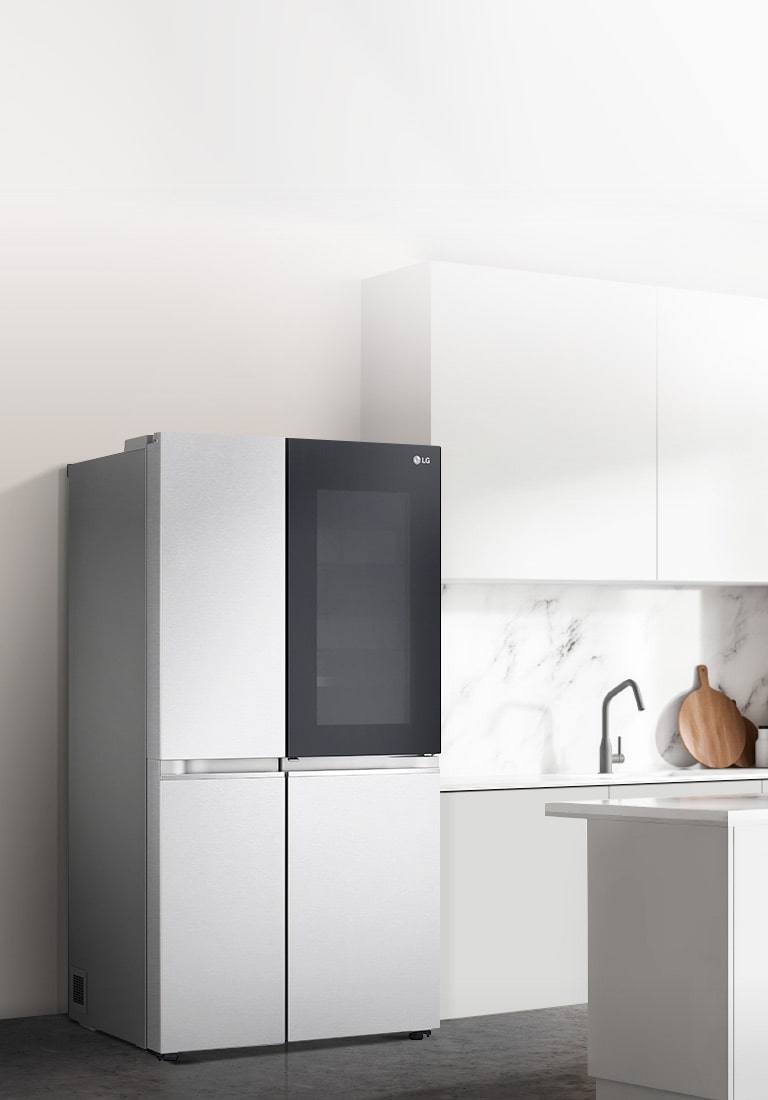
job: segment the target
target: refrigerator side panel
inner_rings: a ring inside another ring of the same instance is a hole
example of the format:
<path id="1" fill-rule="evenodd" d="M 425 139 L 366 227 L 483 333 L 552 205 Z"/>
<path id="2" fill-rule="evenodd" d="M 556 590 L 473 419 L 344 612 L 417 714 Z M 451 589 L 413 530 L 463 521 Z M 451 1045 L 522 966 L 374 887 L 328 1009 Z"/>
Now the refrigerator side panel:
<path id="1" fill-rule="evenodd" d="M 288 1037 L 290 1041 L 437 1028 L 439 1020 L 439 774 L 416 770 L 412 773 L 290 774 L 288 780 Z"/>
<path id="2" fill-rule="evenodd" d="M 283 1043 L 285 1036 L 285 775 L 276 772 L 244 777 L 164 776 L 159 783 L 159 1026 L 156 1050 L 160 1053 Z"/>
<path id="3" fill-rule="evenodd" d="M 160 433 L 159 506 L 159 757 L 164 759 L 265 758 L 285 755 L 285 439 Z"/>
<path id="4" fill-rule="evenodd" d="M 145 906 L 146 902 L 145 787 L 145 453 L 136 451 L 72 465 L 69 471 L 68 588 L 69 690 L 69 1016 L 91 1028 L 105 1031 L 144 1048 L 145 1044 Z"/>

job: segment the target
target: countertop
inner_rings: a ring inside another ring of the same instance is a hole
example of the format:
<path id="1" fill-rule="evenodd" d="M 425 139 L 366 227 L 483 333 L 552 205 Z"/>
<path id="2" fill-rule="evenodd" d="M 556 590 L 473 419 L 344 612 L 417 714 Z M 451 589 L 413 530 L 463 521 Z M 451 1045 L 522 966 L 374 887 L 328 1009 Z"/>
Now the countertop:
<path id="1" fill-rule="evenodd" d="M 558 817 L 628 821 L 648 823 L 673 823 L 731 827 L 738 825 L 768 825 L 768 795 L 755 794 L 735 796 L 696 796 L 643 799 L 619 799 L 563 803 L 548 803 L 545 808 L 545 816 Z"/>
<path id="2" fill-rule="evenodd" d="M 441 790 L 445 792 L 576 787 L 617 786 L 627 784 L 656 784 L 723 781 L 768 780 L 768 769 L 746 768 L 711 769 L 701 766 L 654 772 L 634 773 L 618 770 L 610 774 L 559 774 L 460 776 L 441 775 Z"/>

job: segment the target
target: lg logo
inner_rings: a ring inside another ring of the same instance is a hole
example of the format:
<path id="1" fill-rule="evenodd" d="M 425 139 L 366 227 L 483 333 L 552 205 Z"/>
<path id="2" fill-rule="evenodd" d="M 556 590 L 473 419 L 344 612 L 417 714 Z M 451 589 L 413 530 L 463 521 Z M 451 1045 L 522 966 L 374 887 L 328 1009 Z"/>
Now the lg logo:
<path id="1" fill-rule="evenodd" d="M 414 465 L 426 464 L 430 464 L 431 458 L 428 456 L 423 457 L 418 455 L 413 455 L 413 461 Z"/>

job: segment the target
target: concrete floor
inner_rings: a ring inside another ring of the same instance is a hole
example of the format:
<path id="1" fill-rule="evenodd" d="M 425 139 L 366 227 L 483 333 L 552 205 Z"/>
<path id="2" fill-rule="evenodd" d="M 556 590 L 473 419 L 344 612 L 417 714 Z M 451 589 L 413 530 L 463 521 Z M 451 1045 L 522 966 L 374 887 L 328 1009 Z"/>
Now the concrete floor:
<path id="1" fill-rule="evenodd" d="M 264 1100 L 321 1100 L 338 1097 L 348 1100 L 471 1100 L 594 1100 L 594 1084 L 586 1072 L 586 1005 L 448 1021 L 424 1041 L 410 1041 L 407 1037 L 389 1036 L 334 1042 L 292 1044 L 291 1046 L 183 1055 L 179 1064 L 163 1063 L 124 1042 L 82 1028 L 60 1015 L 0 1021 L 0 1096 L 5 1100 L 48 1098 L 59 1100 L 95 1100 L 99 1098 L 197 1100 L 213 1098 Z"/>

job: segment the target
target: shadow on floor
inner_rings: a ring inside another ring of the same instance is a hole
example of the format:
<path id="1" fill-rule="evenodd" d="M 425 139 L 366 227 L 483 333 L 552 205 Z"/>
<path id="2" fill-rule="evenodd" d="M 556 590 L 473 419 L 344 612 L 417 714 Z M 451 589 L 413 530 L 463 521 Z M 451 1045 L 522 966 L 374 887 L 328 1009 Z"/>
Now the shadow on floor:
<path id="1" fill-rule="evenodd" d="M 595 1088 L 586 1071 L 586 1005 L 448 1021 L 424 1041 L 411 1041 L 405 1036 L 385 1036 L 254 1049 L 184 1054 L 178 1064 L 161 1062 L 147 1053 L 113 1038 L 81 1028 L 62 1015 L 0 1021 L 0 1097 L 15 1100 L 54 1097 L 58 1100 L 101 1100 L 113 1096 L 125 1100 L 210 1100 L 216 1098 L 259 1100 L 455 1100 L 594 1100 Z"/>

